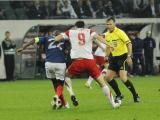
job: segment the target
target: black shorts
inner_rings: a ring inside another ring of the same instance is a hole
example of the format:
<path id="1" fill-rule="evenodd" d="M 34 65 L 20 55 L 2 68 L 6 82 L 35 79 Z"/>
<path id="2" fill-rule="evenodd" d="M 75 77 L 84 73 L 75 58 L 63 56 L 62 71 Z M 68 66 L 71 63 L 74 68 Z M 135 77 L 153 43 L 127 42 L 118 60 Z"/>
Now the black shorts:
<path id="1" fill-rule="evenodd" d="M 121 70 L 126 70 L 127 72 L 128 68 L 128 65 L 126 61 L 127 57 L 127 53 L 124 54 L 119 56 L 114 56 L 110 55 L 109 58 L 109 64 L 108 69 L 109 69 L 113 71 L 118 72 Z"/>

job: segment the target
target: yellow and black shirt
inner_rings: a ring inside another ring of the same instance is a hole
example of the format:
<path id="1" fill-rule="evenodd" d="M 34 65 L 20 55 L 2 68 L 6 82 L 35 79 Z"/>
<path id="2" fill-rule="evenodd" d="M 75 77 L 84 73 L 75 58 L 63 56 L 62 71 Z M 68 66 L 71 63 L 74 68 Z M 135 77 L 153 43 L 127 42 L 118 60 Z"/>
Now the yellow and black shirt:
<path id="1" fill-rule="evenodd" d="M 115 28 L 113 32 L 111 32 L 107 31 L 105 34 L 105 38 L 106 42 L 112 46 L 113 48 L 111 51 L 112 56 L 119 56 L 128 52 L 128 50 L 126 44 L 130 43 L 131 42 L 130 40 L 124 31 L 116 27 Z"/>

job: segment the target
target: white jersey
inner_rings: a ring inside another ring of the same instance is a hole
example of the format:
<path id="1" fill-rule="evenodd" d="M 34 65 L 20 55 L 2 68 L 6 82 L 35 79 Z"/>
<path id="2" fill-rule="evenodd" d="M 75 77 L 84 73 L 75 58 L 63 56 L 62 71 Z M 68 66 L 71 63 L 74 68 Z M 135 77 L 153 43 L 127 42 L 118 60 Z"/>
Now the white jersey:
<path id="1" fill-rule="evenodd" d="M 93 59 L 92 50 L 92 46 L 93 38 L 96 33 L 96 32 L 91 31 L 91 29 L 81 28 L 77 28 L 79 29 L 68 30 L 70 31 L 65 32 L 65 34 L 63 34 L 64 38 L 69 38 L 71 45 L 71 51 L 70 55 L 72 59 L 81 58 L 89 59 Z"/>
<path id="2" fill-rule="evenodd" d="M 104 50 L 100 47 L 98 47 L 94 53 L 95 56 L 98 56 L 105 57 L 105 51 L 102 51 Z M 106 45 L 102 43 L 100 43 L 103 48 L 105 49 L 106 47 Z"/>

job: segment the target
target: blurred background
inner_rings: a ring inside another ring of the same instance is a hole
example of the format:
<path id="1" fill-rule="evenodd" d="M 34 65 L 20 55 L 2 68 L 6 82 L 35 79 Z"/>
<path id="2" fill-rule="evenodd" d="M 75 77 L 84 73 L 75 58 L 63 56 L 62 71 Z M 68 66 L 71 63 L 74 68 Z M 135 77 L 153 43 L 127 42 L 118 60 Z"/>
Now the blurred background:
<path id="1" fill-rule="evenodd" d="M 10 34 L 9 40 L 10 38 L 16 46 L 15 50 L 21 46 L 29 42 L 33 37 L 38 36 L 44 36 L 48 35 L 50 30 L 59 30 L 63 32 L 71 28 L 75 22 L 80 19 L 83 19 L 87 25 L 86 27 L 94 29 L 101 34 L 106 32 L 105 19 L 111 16 L 115 16 L 116 20 L 117 26 L 123 29 L 127 33 L 131 40 L 133 44 L 133 69 L 129 71 L 131 75 L 140 75 L 145 76 L 152 75 L 156 75 L 160 74 L 160 9 L 160 0 L 35 0 L 25 1 L 8 0 L 4 1 L 0 1 L 0 40 L 1 46 L 0 69 L 1 67 L 0 76 L 0 80 L 6 80 L 4 53 L 6 52 L 2 48 L 3 41 L 6 39 L 6 32 L 7 30 Z M 18 55 L 14 54 L 15 61 L 10 61 L 15 63 L 14 74 L 14 79 L 26 79 L 30 78 L 45 79 L 44 58 L 44 52 L 41 52 L 38 45 L 34 45 L 27 48 L 22 55 Z"/>

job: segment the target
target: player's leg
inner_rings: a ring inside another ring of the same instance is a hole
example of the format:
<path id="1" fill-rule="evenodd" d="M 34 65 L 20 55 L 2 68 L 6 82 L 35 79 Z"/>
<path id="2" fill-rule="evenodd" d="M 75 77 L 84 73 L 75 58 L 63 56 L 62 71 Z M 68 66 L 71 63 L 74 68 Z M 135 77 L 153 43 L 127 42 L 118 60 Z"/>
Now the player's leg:
<path id="1" fill-rule="evenodd" d="M 57 93 L 56 89 L 57 91 L 57 84 L 58 86 L 57 82 L 54 72 L 54 68 L 52 63 L 51 62 L 47 62 L 45 63 L 46 75 L 48 79 L 50 79 L 54 88 L 55 93 L 55 97 L 54 95 L 52 102 L 51 100 L 51 104 L 53 107 L 53 109 L 57 109 L 61 107 L 61 101 L 58 96 Z"/>
<path id="2" fill-rule="evenodd" d="M 103 79 L 102 75 L 101 75 L 96 79 L 95 79 L 102 89 L 103 93 L 104 91 L 105 96 L 107 96 L 111 104 L 114 108 L 119 107 L 121 103 L 121 101 L 115 102 L 113 97 L 112 93 L 107 85 L 106 85 L 104 80 Z"/>
<path id="3" fill-rule="evenodd" d="M 115 108 L 120 106 L 120 103 L 115 103 L 111 92 L 109 88 L 106 84 L 104 80 L 102 75 L 101 74 L 99 69 L 94 61 L 91 60 L 87 63 L 90 63 L 88 65 L 89 69 L 87 70 L 89 70 L 89 74 L 94 78 L 95 78 L 96 81 L 102 89 L 102 90 L 104 93 L 108 98 L 113 107 Z"/>
<path id="4" fill-rule="evenodd" d="M 67 89 L 68 93 L 69 91 L 70 96 L 75 95 L 73 89 L 72 85 L 72 81 L 71 81 L 70 77 L 65 77 L 65 85 Z"/>
<path id="5" fill-rule="evenodd" d="M 77 100 L 74 92 L 73 91 L 72 82 L 70 78 L 71 77 L 65 77 L 65 85 L 67 89 L 67 90 L 69 93 L 70 94 L 73 105 L 76 106 L 78 105 L 78 100 Z"/>
<path id="6" fill-rule="evenodd" d="M 54 87 L 55 92 L 55 96 L 53 97 L 53 101 L 50 103 L 52 104 L 54 109 L 57 109 L 61 107 L 62 106 L 66 107 L 67 104 L 64 99 L 63 94 L 63 87 L 64 83 L 65 69 L 66 68 L 65 64 L 61 65 L 57 65 L 56 63 L 46 62 L 45 65 L 46 72 L 47 78 L 51 79 L 52 83 Z M 60 69 L 56 67 L 60 67 L 61 70 L 58 70 Z M 58 73 L 58 78 L 57 76 Z"/>
<path id="7" fill-rule="evenodd" d="M 55 92 L 55 96 L 53 97 L 53 101 L 50 103 L 52 104 L 54 109 L 57 109 L 61 107 L 66 105 L 68 103 L 66 103 L 64 98 L 63 95 L 63 87 L 64 81 L 58 80 L 55 78 L 50 80 L 52 81 L 52 83 L 54 87 Z M 56 106 L 59 105 L 61 106 Z"/>
<path id="8" fill-rule="evenodd" d="M 62 104 L 64 107 L 68 107 L 68 104 L 65 100 L 63 94 L 63 88 L 65 81 L 65 76 L 66 64 L 64 63 L 55 63 L 55 75 L 58 82 L 57 89 L 56 89 L 58 97 L 61 99 L 62 103 Z"/>
<path id="9" fill-rule="evenodd" d="M 86 80 L 85 86 L 90 89 L 92 89 L 91 84 L 94 79 L 90 76 L 89 75 L 87 82 Z"/>
<path id="10" fill-rule="evenodd" d="M 79 66 L 81 65 L 81 60 L 74 60 L 71 64 L 66 71 L 66 77 L 72 78 L 73 77 L 80 74 L 79 71 L 81 71 Z M 72 95 L 71 94 L 71 99 L 74 106 L 78 106 L 79 104 L 77 99 L 75 95 L 76 94 Z M 70 81 L 70 83 L 71 83 L 71 82 Z M 70 88 L 71 88 L 71 87 L 70 86 Z"/>
<path id="11" fill-rule="evenodd" d="M 86 83 L 85 84 L 86 87 L 90 89 L 92 89 L 91 83 L 92 83 L 94 79 L 90 76 L 89 77 Z M 101 73 L 105 80 L 105 77 L 107 73 L 107 69 L 105 67 L 101 72 Z"/>
<path id="12" fill-rule="evenodd" d="M 107 73 L 108 63 L 106 62 L 104 57 L 97 57 L 100 59 L 96 59 L 95 57 L 96 63 L 99 67 L 101 71 L 102 77 L 103 75 L 104 79 Z M 85 86 L 89 88 L 90 89 L 92 89 L 91 84 L 92 83 L 94 79 L 90 76 L 89 77 L 86 83 L 85 82 Z"/>
<path id="13" fill-rule="evenodd" d="M 133 84 L 132 83 L 127 77 L 127 71 L 125 70 L 120 70 L 119 74 L 121 79 L 125 85 L 131 92 L 133 96 L 134 102 L 140 102 L 140 98 L 137 93 L 135 89 Z"/>
<path id="14" fill-rule="evenodd" d="M 121 93 L 117 83 L 115 79 L 113 78 L 118 75 L 116 73 L 116 72 L 112 70 L 108 69 L 110 70 L 107 70 L 107 73 L 105 79 L 106 79 L 108 83 L 112 88 L 116 94 L 115 101 L 122 100 L 123 99 L 123 95 Z"/>
<path id="15" fill-rule="evenodd" d="M 122 100 L 123 99 L 123 95 L 121 93 L 117 83 L 115 79 L 114 79 L 117 75 L 117 70 L 118 66 L 116 61 L 118 61 L 114 59 L 116 58 L 110 57 L 110 59 L 107 72 L 106 77 L 106 79 L 108 83 L 112 88 L 116 94 L 115 101 Z"/>

